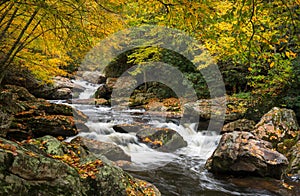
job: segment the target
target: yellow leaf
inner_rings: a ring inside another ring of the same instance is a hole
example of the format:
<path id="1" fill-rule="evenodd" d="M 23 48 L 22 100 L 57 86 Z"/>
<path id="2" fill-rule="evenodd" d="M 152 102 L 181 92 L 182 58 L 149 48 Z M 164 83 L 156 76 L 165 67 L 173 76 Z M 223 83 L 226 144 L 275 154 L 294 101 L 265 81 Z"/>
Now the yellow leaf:
<path id="1" fill-rule="evenodd" d="M 273 61 L 270 65 L 270 68 L 272 68 L 275 64 Z"/>
<path id="2" fill-rule="evenodd" d="M 288 58 L 292 58 L 290 57 L 294 58 L 298 55 L 297 54 L 291 51 L 290 52 L 286 51 L 285 53 Z"/>

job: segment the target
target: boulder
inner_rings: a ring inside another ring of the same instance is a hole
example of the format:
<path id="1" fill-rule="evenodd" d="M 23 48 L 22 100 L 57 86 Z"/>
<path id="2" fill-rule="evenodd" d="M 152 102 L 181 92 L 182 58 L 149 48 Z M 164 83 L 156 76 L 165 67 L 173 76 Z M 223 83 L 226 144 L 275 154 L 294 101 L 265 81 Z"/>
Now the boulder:
<path id="1" fill-rule="evenodd" d="M 90 83 L 97 84 L 100 84 L 103 83 L 103 77 L 105 78 L 106 77 L 102 75 L 101 72 L 97 71 L 84 71 L 82 74 L 82 79 Z M 102 79 L 102 81 L 100 81 L 100 83 L 99 82 L 99 79 Z"/>
<path id="2" fill-rule="evenodd" d="M 255 122 L 251 120 L 245 119 L 240 119 L 235 121 L 225 124 L 227 125 L 224 125 L 222 130 L 221 133 L 221 134 L 229 132 L 238 131 L 242 131 L 249 132 L 253 130 L 255 125 Z"/>
<path id="3" fill-rule="evenodd" d="M 104 75 L 100 75 L 97 82 L 99 84 L 105 84 L 107 79 Z"/>
<path id="4" fill-rule="evenodd" d="M 59 88 L 50 95 L 51 99 L 58 100 L 71 99 L 72 97 L 72 90 L 69 88 Z"/>
<path id="5" fill-rule="evenodd" d="M 132 133 L 130 132 L 136 133 L 143 128 L 145 128 L 145 125 L 137 123 L 133 124 L 122 124 L 114 125 L 113 128 L 116 132 L 123 133 Z"/>
<path id="6" fill-rule="evenodd" d="M 46 136 L 41 138 L 23 141 L 22 143 L 17 143 L 1 138 L 0 139 L 0 194 L 3 195 L 96 195 L 127 195 L 130 193 L 134 195 L 146 195 L 153 191 L 155 195 L 161 195 L 155 187 L 147 182 L 136 179 L 131 176 L 118 167 L 114 167 L 111 163 L 90 152 L 82 146 L 76 144 L 61 142 L 50 136 Z M 143 186 L 147 183 L 147 187 Z"/>
<path id="7" fill-rule="evenodd" d="M 72 143 L 76 143 L 81 145 L 85 145 L 89 150 L 95 154 L 103 155 L 104 156 L 108 159 L 112 161 L 117 161 L 122 160 L 127 161 L 131 161 L 131 157 L 127 154 L 125 153 L 123 149 L 116 145 L 111 143 L 103 142 L 86 138 L 80 137 L 76 137 L 70 142 Z"/>
<path id="8" fill-rule="evenodd" d="M 102 85 L 99 87 L 98 88 L 96 92 L 95 91 L 95 96 L 93 96 L 97 99 L 102 98 L 106 99 L 110 99 L 112 91 L 112 88 L 111 88 L 107 86 L 109 85 L 105 84 L 103 85 Z"/>
<path id="9" fill-rule="evenodd" d="M 214 173 L 226 173 L 232 175 L 255 175 L 265 177 L 267 176 L 276 178 L 280 178 L 288 164 L 288 161 L 286 157 L 280 153 L 272 149 L 272 145 L 269 142 L 255 138 L 253 134 L 248 132 L 232 132 L 223 134 L 219 144 L 216 149 L 212 155 L 207 161 L 205 167 L 210 171 Z"/>
<path id="10" fill-rule="evenodd" d="M 70 91 L 71 90 L 78 92 L 81 92 L 85 90 L 82 86 L 74 84 L 70 79 L 64 77 L 58 76 L 54 78 L 53 79 L 53 83 L 43 83 L 37 79 L 35 77 L 30 71 L 25 68 L 18 67 L 16 68 L 11 68 L 13 69 L 17 69 L 12 71 L 7 72 L 7 73 L 2 83 L 3 84 L 8 84 L 12 85 L 21 86 L 27 89 L 30 93 L 36 97 L 40 98 L 51 99 L 67 99 L 72 98 L 72 95 Z M 61 89 L 63 90 L 58 90 Z M 65 90 L 68 89 L 70 90 Z"/>
<path id="11" fill-rule="evenodd" d="M 70 79 L 59 76 L 56 76 L 53 80 L 53 85 L 47 85 L 43 87 L 45 88 L 40 90 L 41 92 L 39 93 L 43 96 L 39 96 L 39 97 L 52 100 L 56 100 L 71 99 L 72 97 L 72 92 L 81 92 L 85 90 L 84 87 L 81 86 L 77 84 L 74 84 Z"/>
<path id="12" fill-rule="evenodd" d="M 38 137 L 46 135 L 61 136 L 65 137 L 69 136 L 73 136 L 77 134 L 79 130 L 85 130 L 89 129 L 84 124 L 88 117 L 81 112 L 74 109 L 70 106 L 61 104 L 54 104 L 42 99 L 37 99 L 24 88 L 10 85 L 6 85 L 4 89 L 0 91 L 0 111 L 10 116 L 10 120 L 9 127 L 5 129 L 5 134 L 2 135 L 12 139 L 21 140 L 27 139 L 29 137 Z"/>
<path id="13" fill-rule="evenodd" d="M 274 148 L 275 148 L 282 153 L 286 153 L 289 149 L 291 147 L 296 143 L 300 136 L 300 130 L 299 126 L 297 122 L 296 116 L 293 110 L 282 108 L 273 107 L 267 114 L 263 115 L 260 121 L 255 125 L 255 129 L 252 132 L 256 137 L 267 141 L 271 142 Z"/>
<path id="14" fill-rule="evenodd" d="M 152 128 L 148 127 L 150 128 L 145 128 L 137 132 L 136 136 L 138 137 L 139 141 L 147 144 L 152 148 L 165 152 L 173 152 L 180 148 L 188 146 L 186 141 L 184 141 L 183 137 L 174 130 L 167 128 Z"/>
<path id="15" fill-rule="evenodd" d="M 63 77 L 59 76 L 55 76 L 57 77 L 53 78 L 53 82 L 52 84 L 48 84 L 40 85 L 35 89 L 30 90 L 31 93 L 37 97 L 46 99 L 51 100 L 58 100 L 71 99 L 72 97 L 72 92 L 81 92 L 85 90 L 84 87 L 81 86 L 77 84 L 74 84 L 70 79 Z"/>
<path id="16" fill-rule="evenodd" d="M 235 99 L 231 97 L 227 96 L 225 97 L 219 97 L 211 99 L 202 99 L 195 101 L 185 103 L 181 103 L 185 114 L 189 115 L 193 117 L 199 116 L 199 125 L 203 124 L 203 126 L 199 126 L 201 130 L 206 130 L 209 122 L 211 118 L 211 114 L 215 114 L 215 121 L 216 119 L 215 126 L 217 127 L 222 126 L 224 122 L 227 123 L 235 121 L 244 117 L 247 109 L 245 105 L 246 105 L 245 101 L 241 99 Z M 223 114 L 222 108 L 226 105 L 224 109 L 226 109 L 225 118 L 224 120 L 222 115 L 222 112 Z M 211 107 L 214 106 L 213 108 Z"/>

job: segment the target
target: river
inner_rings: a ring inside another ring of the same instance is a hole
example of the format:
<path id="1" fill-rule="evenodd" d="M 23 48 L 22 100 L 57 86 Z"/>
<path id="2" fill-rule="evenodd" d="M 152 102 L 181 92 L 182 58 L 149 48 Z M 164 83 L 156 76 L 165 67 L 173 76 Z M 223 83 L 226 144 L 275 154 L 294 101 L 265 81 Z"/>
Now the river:
<path id="1" fill-rule="evenodd" d="M 89 116 L 89 120 L 86 124 L 89 128 L 91 132 L 83 132 L 78 134 L 81 136 L 101 141 L 114 143 L 121 147 L 125 152 L 131 156 L 132 164 L 124 169 L 134 176 L 148 181 L 156 185 L 163 195 L 220 195 L 274 195 L 273 193 L 263 189 L 256 189 L 237 186 L 229 182 L 227 178 L 215 176 L 207 171 L 204 167 L 206 161 L 215 149 L 218 143 L 220 136 L 213 132 L 201 131 L 194 130 L 194 124 L 185 127 L 175 124 L 176 120 L 167 122 L 162 118 L 158 116 L 148 115 L 146 111 L 137 109 L 128 109 L 117 111 L 110 107 L 79 104 L 69 104 Z M 146 145 L 139 142 L 134 133 L 118 133 L 113 130 L 113 125 L 127 123 L 141 122 L 156 127 L 166 127 L 177 131 L 189 145 L 172 153 L 159 152 L 150 148 Z M 88 99 L 97 89 L 98 85 L 90 84 L 84 81 L 74 81 L 74 83 L 84 86 L 86 90 L 79 95 L 79 99 Z"/>

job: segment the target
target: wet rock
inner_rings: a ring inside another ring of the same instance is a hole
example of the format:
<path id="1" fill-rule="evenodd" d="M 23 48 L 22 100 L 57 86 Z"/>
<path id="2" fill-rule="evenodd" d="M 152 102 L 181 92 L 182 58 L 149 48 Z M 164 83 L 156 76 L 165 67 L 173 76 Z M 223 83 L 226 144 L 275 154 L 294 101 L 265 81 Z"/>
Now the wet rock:
<path id="1" fill-rule="evenodd" d="M 126 94 L 129 92 L 131 92 L 132 89 L 130 89 L 136 85 L 136 82 L 134 78 L 130 76 L 122 76 L 124 77 L 114 78 L 107 78 L 106 83 L 98 88 L 95 94 L 95 98 L 99 98 L 110 99 L 113 91 L 116 99 L 125 97 L 126 97 L 130 96 Z M 118 86 L 115 85 L 118 84 Z"/>
<path id="2" fill-rule="evenodd" d="M 97 82 L 99 84 L 105 84 L 107 79 L 104 75 L 100 75 Z"/>
<path id="3" fill-rule="evenodd" d="M 136 135 L 140 141 L 147 144 L 151 147 L 160 151 L 167 152 L 171 152 L 175 151 L 180 148 L 188 146 L 186 140 L 185 142 L 182 136 L 175 131 L 171 129 L 167 128 L 152 128 L 148 127 L 150 128 L 145 128 L 142 130 L 138 131 Z"/>
<path id="4" fill-rule="evenodd" d="M 127 195 L 130 193 L 136 195 L 146 195 L 153 191 L 156 195 L 160 195 L 159 191 L 152 185 L 134 178 L 118 167 L 114 167 L 111 163 L 101 159 L 86 149 L 79 145 L 64 142 L 60 142 L 56 139 L 50 136 L 46 136 L 41 138 L 23 141 L 22 143 L 17 143 L 1 138 L 0 139 L 0 194 L 3 195 L 95 195 Z M 147 188 L 142 185 L 148 184 Z"/>
<path id="5" fill-rule="evenodd" d="M 255 125 L 255 122 L 251 120 L 245 119 L 240 119 L 235 121 L 225 124 L 227 125 L 224 125 L 222 130 L 221 133 L 222 134 L 228 132 L 238 131 L 242 131 L 249 132 L 253 130 Z"/>
<path id="6" fill-rule="evenodd" d="M 116 132 L 123 133 L 132 133 L 130 132 L 136 133 L 143 128 L 143 124 L 140 124 L 137 123 L 133 124 L 122 124 L 114 125 L 113 128 Z"/>
<path id="7" fill-rule="evenodd" d="M 81 137 L 77 137 L 70 142 L 72 143 L 80 143 L 81 145 L 85 145 L 89 150 L 95 154 L 103 155 L 104 156 L 108 159 L 112 161 L 124 160 L 125 161 L 131 161 L 131 157 L 127 154 L 118 146 L 114 144 L 85 138 Z"/>
<path id="8" fill-rule="evenodd" d="M 255 138 L 254 135 L 248 132 L 232 132 L 230 133 L 225 133 L 222 137 L 218 146 L 211 157 L 207 160 L 206 164 L 206 168 L 210 171 L 214 173 L 225 173 L 233 175 L 256 175 L 265 177 L 266 176 L 277 178 L 280 178 L 288 164 L 288 161 L 286 157 L 278 152 L 273 150 L 271 144 L 269 142 Z"/>
<path id="9" fill-rule="evenodd" d="M 68 103 L 73 104 L 79 104 L 90 105 L 94 105 L 98 106 L 99 105 L 103 105 L 108 106 L 110 104 L 109 101 L 103 98 L 96 99 L 92 98 L 88 99 L 71 99 L 73 100 Z"/>
<path id="10" fill-rule="evenodd" d="M 51 94 L 51 99 L 59 100 L 70 99 L 72 98 L 72 90 L 69 88 L 61 88 L 59 89 L 58 89 Z"/>
<path id="11" fill-rule="evenodd" d="M 227 123 L 235 121 L 244 117 L 245 114 L 247 109 L 243 104 L 241 104 L 243 100 L 235 99 L 232 98 L 227 96 L 228 97 L 219 97 L 211 99 L 201 99 L 193 102 L 189 102 L 184 104 L 182 104 L 185 112 L 185 114 L 190 114 L 194 116 L 198 115 L 200 123 L 208 121 L 211 119 L 211 114 L 214 114 L 215 121 L 221 125 L 219 126 L 223 125 L 224 122 Z M 224 113 L 224 116 L 220 115 Z M 225 117 L 225 119 L 222 118 Z"/>
<path id="12" fill-rule="evenodd" d="M 300 129 L 296 117 L 295 113 L 290 109 L 280 108 L 275 107 L 263 116 L 258 124 L 256 124 L 255 129 L 252 131 L 255 136 L 261 139 L 271 142 L 274 148 L 278 149 L 282 153 L 286 153 L 290 147 L 294 145 L 299 139 L 300 135 Z"/>
<path id="13" fill-rule="evenodd" d="M 34 137 L 38 137 L 46 135 L 59 136 L 67 137 L 77 135 L 78 133 L 74 119 L 72 116 L 56 115 L 49 115 L 45 116 L 35 116 L 30 118 L 26 118 L 19 121 L 17 120 L 13 122 L 18 123 L 20 123 L 24 125 L 29 130 L 31 130 Z"/>
<path id="14" fill-rule="evenodd" d="M 106 99 L 110 99 L 112 91 L 112 88 L 108 87 L 108 85 L 104 84 L 105 85 L 101 85 L 97 90 L 95 93 L 95 96 L 93 96 L 97 99 L 102 98 Z"/>
<path id="15" fill-rule="evenodd" d="M 59 76 L 58 76 L 53 79 L 53 84 L 47 84 L 35 89 L 31 91 L 36 97 L 42 98 L 50 100 L 56 100 L 71 99 L 72 97 L 72 92 L 80 92 L 84 91 L 84 87 L 81 86 L 73 83 L 70 79 Z"/>
<path id="16" fill-rule="evenodd" d="M 300 194 L 300 191 L 299 184 L 295 183 L 285 183 L 284 181 L 276 179 L 271 178 L 267 178 L 251 177 L 247 176 L 249 177 L 241 178 L 229 177 L 228 182 L 229 182 L 239 187 L 241 187 L 250 190 L 259 190 L 261 191 L 261 195 L 269 195 L 288 196 L 295 196 Z"/>
<path id="17" fill-rule="evenodd" d="M 83 80 L 89 82 L 89 83 L 98 84 L 99 82 L 99 77 L 102 76 L 101 72 L 95 71 L 85 71 L 84 73 L 83 71 L 82 78 Z"/>

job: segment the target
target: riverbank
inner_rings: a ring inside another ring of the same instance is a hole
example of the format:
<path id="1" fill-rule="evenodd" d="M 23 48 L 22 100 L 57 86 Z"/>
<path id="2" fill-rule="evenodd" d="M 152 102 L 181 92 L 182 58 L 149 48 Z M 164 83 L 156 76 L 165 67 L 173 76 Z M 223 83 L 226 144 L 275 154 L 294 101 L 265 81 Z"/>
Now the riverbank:
<path id="1" fill-rule="evenodd" d="M 58 104 L 53 104 L 45 100 L 36 98 L 32 95 L 23 87 L 13 86 L 8 85 L 0 90 L 0 105 L 1 123 L 0 136 L 0 190 L 1 194 L 41 195 L 89 195 L 93 194 L 102 195 L 160 195 L 160 192 L 152 185 L 144 181 L 136 179 L 115 165 L 117 164 L 109 160 L 101 154 L 91 152 L 85 144 L 76 140 L 69 143 L 62 141 L 67 137 L 74 136 L 85 128 L 84 123 L 88 119 L 82 112 L 75 110 L 70 106 Z"/>
<path id="2" fill-rule="evenodd" d="M 0 149 L 3 154 L 3 163 L 10 162 L 1 171 L 11 173 L 10 169 L 19 155 L 34 163 L 38 160 L 49 159 L 62 164 L 66 164 L 78 173 L 79 177 L 84 177 L 92 183 L 95 177 L 100 178 L 97 173 L 106 164 L 113 169 L 117 164 L 129 171 L 133 176 L 148 180 L 162 190 L 163 195 L 192 193 L 193 187 L 197 186 L 196 192 L 200 194 L 223 193 L 230 194 L 235 191 L 251 195 L 251 191 L 257 193 L 287 195 L 295 195 L 299 192 L 298 188 L 299 158 L 299 127 L 293 111 L 282 109 L 275 109 L 266 114 L 258 123 L 250 120 L 241 120 L 245 117 L 243 108 L 247 107 L 242 101 L 230 102 L 227 106 L 227 120 L 222 132 L 222 138 L 214 136 L 204 136 L 205 126 L 197 132 L 188 133 L 186 128 L 177 126 L 181 116 L 180 106 L 175 98 L 162 100 L 157 103 L 169 103 L 162 107 L 169 107 L 171 111 L 157 111 L 151 104 L 156 106 L 156 102 L 150 102 L 140 110 L 135 109 L 127 116 L 126 111 L 114 114 L 108 106 L 103 107 L 97 104 L 75 103 L 76 107 L 83 108 L 82 113 L 66 105 L 50 103 L 46 100 L 34 98 L 25 88 L 13 86 L 7 86 L 1 92 L 1 107 L 3 123 L 1 127 L 2 140 Z M 199 120 L 209 120 L 210 110 L 209 100 L 199 100 L 194 111 L 202 112 Z M 99 141 L 90 141 L 91 145 L 86 142 L 73 145 L 76 140 L 69 144 L 58 141 L 70 137 L 83 136 L 88 139 L 92 137 Z M 205 143 L 199 145 L 199 142 L 209 142 L 213 144 L 208 152 L 209 156 L 214 153 L 210 159 L 211 165 L 204 167 L 207 157 L 202 157 L 201 151 L 196 150 L 204 147 Z M 139 158 L 159 165 L 155 167 L 142 165 L 147 162 L 142 162 L 140 169 L 133 171 L 133 167 L 137 162 L 136 155 L 141 155 L 146 148 L 148 153 Z M 48 140 L 54 141 L 56 148 L 61 145 L 62 149 L 49 156 L 47 147 Z M 100 150 L 101 157 L 95 155 L 90 163 L 85 155 L 93 154 L 91 150 L 103 149 L 103 145 L 115 151 Z M 262 182 L 265 186 L 256 186 L 250 183 L 251 176 L 261 176 L 257 180 Z M 274 151 L 279 151 L 288 161 L 284 161 L 276 158 L 268 155 Z M 275 175 L 271 175 L 267 172 L 277 163 L 282 165 Z M 56 187 L 52 184 L 48 186 L 46 182 L 25 190 L 42 190 L 44 186 Z M 182 144 L 170 152 L 159 152 L 159 149 L 174 149 L 173 141 L 178 144 L 179 138 Z M 258 159 L 263 161 L 254 172 L 246 164 L 254 165 Z M 221 167 L 226 170 L 220 172 L 218 162 L 229 164 Z M 233 170 L 230 165 L 240 164 L 238 172 Z M 234 138 L 242 134 L 241 140 L 232 139 L 229 144 L 226 138 Z M 84 159 L 79 162 L 70 162 L 70 158 L 78 160 L 82 155 Z M 263 141 L 272 143 L 261 146 L 255 144 Z M 120 175 L 123 171 L 117 169 L 117 173 L 111 173 L 112 176 Z M 161 123 L 155 120 L 164 120 L 167 115 L 168 123 Z M 248 185 L 254 189 L 249 191 L 242 188 Z M 145 119 L 147 113 L 155 119 Z M 229 187 L 221 188 L 228 182 L 232 183 Z M 107 115 L 120 120 L 116 121 L 109 119 Z M 262 147 L 254 152 L 250 150 L 255 147 Z M 179 189 L 174 187 L 183 185 L 187 188 Z M 171 159 L 167 158 L 164 153 L 170 153 Z M 129 120 L 130 116 L 137 116 L 133 121 Z M 176 136 L 172 130 L 176 131 L 182 138 Z M 135 153 L 130 147 L 139 148 Z M 103 109 L 107 111 L 102 114 L 98 113 Z M 53 135 L 59 139 L 52 138 L 46 135 Z M 270 164 L 264 171 L 264 164 Z M 210 183 L 214 184 L 212 189 L 208 187 Z M 205 183 L 204 178 L 209 179 L 209 183 Z M 119 156 L 120 160 L 111 160 Z M 8 140 L 18 141 L 13 144 Z M 199 184 L 196 179 L 200 180 L 203 185 Z M 142 124 L 136 124 L 135 120 L 139 121 Z M 263 134 L 264 130 L 271 135 Z M 125 179 L 127 186 L 130 181 Z M 124 191 L 123 185 L 118 186 Z M 159 164 L 164 159 L 165 164 Z M 88 190 L 93 190 L 90 184 Z M 277 189 L 270 188 L 278 185 Z M 106 191 L 105 187 L 98 188 Z M 120 123 L 123 127 L 120 132 Z M 118 144 L 112 147 L 111 143 Z M 91 119 L 86 118 L 87 113 Z M 238 145 L 237 149 L 231 148 Z M 262 155 L 261 151 L 268 154 Z M 108 140 L 104 144 L 102 140 Z M 157 157 L 151 160 L 151 156 Z M 52 167 L 51 164 L 44 167 Z M 83 194 L 87 190 L 81 190 Z M 232 153 L 227 150 L 233 149 Z M 128 131 L 128 124 L 131 128 Z M 239 109 L 235 109 L 235 104 Z M 76 118 L 72 118 L 75 113 Z M 118 124 L 118 128 L 113 125 Z M 36 178 L 34 173 L 32 178 Z M 28 150 L 27 145 L 31 146 Z M 23 169 L 20 174 L 22 176 Z"/>

